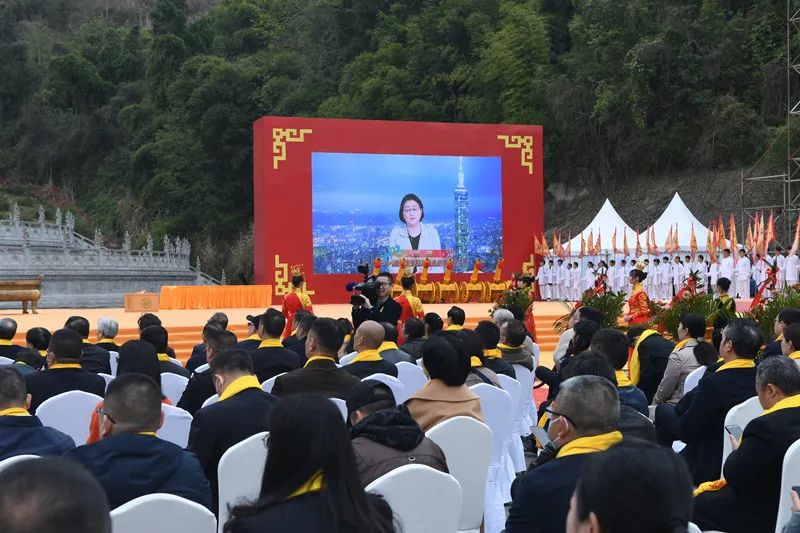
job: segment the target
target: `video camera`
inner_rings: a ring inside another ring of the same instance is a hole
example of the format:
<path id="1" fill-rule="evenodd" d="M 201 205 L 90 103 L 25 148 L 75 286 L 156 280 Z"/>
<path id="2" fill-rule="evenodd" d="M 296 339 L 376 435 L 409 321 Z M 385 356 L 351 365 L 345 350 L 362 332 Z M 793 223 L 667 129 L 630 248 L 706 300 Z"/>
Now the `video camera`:
<path id="1" fill-rule="evenodd" d="M 378 285 L 375 276 L 370 276 L 370 266 L 366 263 L 360 263 L 356 270 L 364 276 L 363 282 L 351 282 L 346 285 L 346 290 L 353 293 L 350 299 L 350 304 L 355 306 L 363 304 L 363 299 L 358 295 L 362 295 L 369 300 L 373 300 L 377 299 L 377 295 Z"/>

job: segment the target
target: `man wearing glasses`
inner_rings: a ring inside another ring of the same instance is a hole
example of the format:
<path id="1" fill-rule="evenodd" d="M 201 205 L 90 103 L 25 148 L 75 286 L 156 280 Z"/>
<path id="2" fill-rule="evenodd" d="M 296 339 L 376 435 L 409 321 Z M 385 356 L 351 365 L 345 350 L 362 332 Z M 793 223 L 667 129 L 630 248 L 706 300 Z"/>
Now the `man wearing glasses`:
<path id="1" fill-rule="evenodd" d="M 597 376 L 584 375 L 571 378 L 562 383 L 553 405 L 546 409 L 550 420 L 548 431 L 550 443 L 546 443 L 544 453 L 551 453 L 554 458 L 540 464 L 517 479 L 512 488 L 513 499 L 506 524 L 506 533 L 532 532 L 549 533 L 563 533 L 572 494 L 587 454 L 601 452 L 622 441 L 622 434 L 617 430 L 620 410 L 617 388 L 608 380 Z"/>
<path id="2" fill-rule="evenodd" d="M 360 295 L 363 303 L 359 305 L 353 305 L 352 314 L 353 325 L 357 329 L 360 324 L 368 320 L 372 320 L 380 323 L 387 322 L 396 327 L 402 312 L 402 307 L 391 296 L 391 290 L 393 283 L 393 276 L 387 272 L 382 272 L 375 279 L 377 286 L 376 297 L 373 302 L 364 295 Z"/>

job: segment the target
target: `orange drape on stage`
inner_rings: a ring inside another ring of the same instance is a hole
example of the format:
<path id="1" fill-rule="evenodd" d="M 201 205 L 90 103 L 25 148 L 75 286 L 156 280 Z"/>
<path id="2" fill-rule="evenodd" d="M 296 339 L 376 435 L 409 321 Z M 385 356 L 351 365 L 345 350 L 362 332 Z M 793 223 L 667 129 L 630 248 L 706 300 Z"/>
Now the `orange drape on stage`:
<path id="1" fill-rule="evenodd" d="M 271 305 L 272 295 L 272 285 L 225 285 L 223 286 L 162 286 L 160 294 L 160 309 L 213 309 L 236 308 L 266 308 Z"/>

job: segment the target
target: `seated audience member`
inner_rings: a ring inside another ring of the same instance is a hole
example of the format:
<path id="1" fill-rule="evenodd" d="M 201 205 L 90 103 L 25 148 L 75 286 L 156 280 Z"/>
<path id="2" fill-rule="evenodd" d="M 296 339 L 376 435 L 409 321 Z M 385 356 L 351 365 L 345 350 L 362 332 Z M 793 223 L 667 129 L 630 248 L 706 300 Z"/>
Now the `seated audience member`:
<path id="1" fill-rule="evenodd" d="M 63 327 L 72 330 L 79 334 L 82 340 L 83 346 L 81 361 L 83 370 L 89 372 L 111 374 L 110 360 L 110 356 L 107 350 L 93 345 L 88 340 L 90 328 L 89 322 L 86 318 L 79 316 L 70 316 Z"/>
<path id="2" fill-rule="evenodd" d="M 762 353 L 762 358 L 779 355 L 782 354 L 781 342 L 784 337 L 784 329 L 790 325 L 800 323 L 800 309 L 787 308 L 781 310 L 776 317 L 774 324 L 774 332 L 776 336 L 775 340 L 767 344 Z"/>
<path id="3" fill-rule="evenodd" d="M 384 329 L 379 323 L 369 320 L 362 323 L 357 329 L 354 338 L 354 347 L 357 353 L 356 357 L 343 367 L 348 372 L 361 379 L 380 372 L 397 378 L 398 373 L 395 365 L 383 359 L 378 350 L 384 339 Z"/>
<path id="4" fill-rule="evenodd" d="M 335 319 L 327 318 L 320 318 L 314 322 L 306 338 L 307 350 L 309 358 L 303 368 L 288 373 L 278 377 L 273 386 L 273 395 L 284 396 L 301 393 L 314 393 L 346 400 L 361 381 L 343 368 L 337 367 L 335 361 L 337 347 L 343 343 L 343 331 Z"/>
<path id="5" fill-rule="evenodd" d="M 412 316 L 404 324 L 403 329 L 405 341 L 401 346 L 402 350 L 412 356 L 415 361 L 422 357 L 422 346 L 425 340 L 425 323 L 421 320 Z"/>
<path id="6" fill-rule="evenodd" d="M 398 332 L 397 327 L 389 323 L 385 322 L 380 324 L 384 329 L 384 340 L 379 347 L 378 351 L 383 359 L 393 364 L 400 362 L 406 362 L 415 364 L 416 360 L 409 354 L 397 347 Z"/>
<path id="7" fill-rule="evenodd" d="M 793 324 L 783 329 L 783 338 L 781 342 L 783 354 L 793 360 L 800 365 L 800 324 Z"/>
<path id="8" fill-rule="evenodd" d="M 103 378 L 82 368 L 81 356 L 84 347 L 80 335 L 71 329 L 61 329 L 53 333 L 47 355 L 48 370 L 31 374 L 26 377 L 26 387 L 32 398 L 29 411 L 34 415 L 39 405 L 46 400 L 61 393 L 76 390 L 84 391 L 103 397 L 105 392 L 106 383 Z"/>
<path id="9" fill-rule="evenodd" d="M 176 495 L 210 508 L 211 496 L 208 482 L 196 457 L 173 443 L 160 439 L 155 433 L 162 426 L 164 417 L 161 408 L 162 395 L 159 386 L 148 376 L 136 373 L 130 373 L 116 378 L 109 384 L 102 409 L 101 422 L 103 438 L 99 442 L 78 447 L 66 456 L 70 459 L 77 462 L 93 473 L 105 490 L 111 509 L 115 508 L 141 496 L 157 493 L 164 493 Z"/>
<path id="10" fill-rule="evenodd" d="M 600 323 L 588 320 L 579 320 L 572 328 L 574 332 L 570 345 L 566 353 L 557 366 L 557 370 L 552 370 L 542 366 L 537 367 L 535 371 L 536 377 L 549 386 L 547 399 L 550 403 L 557 396 L 559 384 L 563 379 L 562 374 L 571 363 L 573 357 L 589 349 L 594 334 L 601 329 Z"/>
<path id="11" fill-rule="evenodd" d="M 713 349 L 702 348 L 696 349 L 699 344 L 707 344 L 703 341 L 706 326 L 704 317 L 697 313 L 688 313 L 681 318 L 677 331 L 679 343 L 675 347 L 669 358 L 664 375 L 653 399 L 655 404 L 666 403 L 676 405 L 683 396 L 686 377 L 693 371 L 700 367 L 714 362 L 716 358 L 713 353 Z M 708 357 L 710 351 L 711 358 Z M 702 355 L 706 355 L 705 360 Z"/>
<path id="12" fill-rule="evenodd" d="M 340 413 L 334 404 L 321 396 L 303 394 L 284 399 L 270 412 L 268 449 L 259 498 L 254 502 L 233 507 L 230 519 L 223 529 L 227 533 L 254 533 L 287 531 L 343 533 L 353 532 L 394 533 L 392 510 L 379 496 L 365 493 L 360 482 L 358 469 L 350 438 Z"/>
<path id="13" fill-rule="evenodd" d="M 2 318 L 0 321 L 0 356 L 14 360 L 16 355 L 24 347 L 18 346 L 13 344 L 13 339 L 17 331 L 17 325 L 16 321 L 10 318 Z"/>
<path id="14" fill-rule="evenodd" d="M 764 412 L 745 426 L 740 442 L 731 438 L 733 450 L 724 463 L 723 470 L 724 479 L 702 484 L 695 492 L 696 496 L 693 521 L 704 530 L 718 530 L 732 533 L 775 532 L 780 492 L 784 455 L 789 447 L 800 438 L 800 371 L 794 361 L 781 357 L 769 357 L 757 365 L 755 385 L 759 400 Z"/>
<path id="15" fill-rule="evenodd" d="M 176 406 L 193 415 L 202 408 L 203 403 L 216 393 L 214 382 L 210 368 L 202 372 L 193 372 L 181 397 Z M 206 362 L 210 365 L 217 353 L 236 348 L 236 336 L 230 331 L 215 328 L 208 332 L 205 340 Z"/>
<path id="16" fill-rule="evenodd" d="M 147 327 L 155 325 L 158 326 L 162 326 L 162 322 L 159 317 L 154 314 L 150 313 L 143 313 L 137 321 L 137 324 L 140 332 Z M 175 358 L 176 356 L 174 351 L 171 347 L 167 346 L 166 352 L 169 357 Z"/>
<path id="17" fill-rule="evenodd" d="M 497 348 L 500 338 L 500 329 L 493 321 L 483 320 L 478 323 L 474 331 L 478 336 L 482 344 L 484 357 L 483 362 L 483 366 L 491 370 L 496 374 L 503 374 L 516 380 L 516 374 L 511 364 L 503 360 L 501 351 Z"/>
<path id="18" fill-rule="evenodd" d="M 300 356 L 294 351 L 286 348 L 281 344 L 280 336 L 285 328 L 286 320 L 282 313 L 276 309 L 270 308 L 260 317 L 258 331 L 261 342 L 256 349 L 248 352 L 252 360 L 254 371 L 259 381 L 263 382 L 277 375 L 301 368 Z"/>
<path id="19" fill-rule="evenodd" d="M 339 318 L 335 320 L 342 330 L 344 335 L 342 344 L 337 353 L 337 359 L 351 352 L 352 352 L 352 341 L 354 329 L 350 320 L 346 318 Z"/>
<path id="20" fill-rule="evenodd" d="M 734 319 L 729 322 L 724 331 L 720 348 L 720 355 L 725 362 L 713 374 L 705 376 L 696 387 L 685 395 L 676 407 L 676 413 L 679 417 L 679 437 L 687 446 L 680 452 L 686 460 L 696 484 L 717 479 L 720 475 L 722 450 L 722 435 L 725 416 L 731 407 L 755 396 L 755 366 L 754 361 L 762 342 L 762 336 L 757 324 L 749 319 Z"/>
<path id="21" fill-rule="evenodd" d="M 140 332 L 140 339 L 148 342 L 155 347 L 159 364 L 160 373 L 172 373 L 189 378 L 190 372 L 174 361 L 178 361 L 166 354 L 166 349 L 168 345 L 168 331 L 162 326 L 149 326 Z"/>
<path id="22" fill-rule="evenodd" d="M 558 365 L 566 353 L 574 336 L 574 327 L 577 322 L 581 320 L 586 320 L 595 322 L 602 327 L 602 314 L 594 308 L 589 306 L 583 306 L 574 311 L 571 315 L 568 324 L 568 328 L 560 335 L 558 343 L 553 353 L 554 362 Z"/>
<path id="23" fill-rule="evenodd" d="M 457 332 L 460 338 L 466 352 L 470 359 L 470 371 L 465 382 L 466 387 L 484 383 L 502 388 L 496 373 L 487 367 L 485 365 L 486 358 L 483 353 L 483 344 L 477 334 L 471 330 L 465 329 Z"/>
<path id="24" fill-rule="evenodd" d="M 622 441 L 623 436 L 617 429 L 619 414 L 619 400 L 616 387 L 606 379 L 595 376 L 578 376 L 563 382 L 552 408 L 547 408 L 550 418 L 548 433 L 555 453 L 552 459 L 539 465 L 517 478 L 513 488 L 513 498 L 506 524 L 506 533 L 514 533 L 534 531 L 547 533 L 564 531 L 571 497 L 574 490 L 582 467 L 590 454 L 601 452 Z"/>
<path id="25" fill-rule="evenodd" d="M 257 348 L 261 344 L 262 340 L 258 332 L 259 332 L 260 321 L 261 315 L 247 315 L 246 319 L 247 321 L 247 327 L 248 337 L 238 343 L 237 348 L 249 352 Z M 205 358 L 205 352 L 202 357 Z"/>
<path id="26" fill-rule="evenodd" d="M 42 364 L 37 368 L 41 368 L 46 362 L 47 352 L 52 334 L 46 328 L 38 327 L 30 328 L 26 333 L 26 344 L 27 348 L 32 349 L 38 352 L 42 359 Z"/>
<path id="27" fill-rule="evenodd" d="M 604 452 L 589 455 L 581 470 L 580 477 L 571 500 L 566 527 L 566 533 L 578 533 L 585 532 L 608 533 L 616 531 L 678 533 L 686 532 L 692 512 L 692 482 L 686 466 L 678 456 L 667 448 L 643 443 L 629 443 L 627 441 Z"/>
<path id="28" fill-rule="evenodd" d="M 656 330 L 646 329 L 640 326 L 634 326 L 628 330 L 627 335 L 633 350 L 629 365 L 630 380 L 645 393 L 648 403 L 652 403 L 653 398 L 663 377 L 671 354 L 675 348 L 675 344 L 661 336 Z"/>
<path id="29" fill-rule="evenodd" d="M 426 339 L 430 337 L 437 332 L 442 331 L 444 326 L 441 317 L 437 313 L 429 312 L 424 315 L 425 335 Z"/>
<path id="30" fill-rule="evenodd" d="M 519 364 L 532 371 L 534 370 L 534 354 L 524 348 L 524 344 L 527 337 L 527 331 L 523 323 L 519 320 L 513 319 L 503 324 L 500 329 L 500 342 L 496 345 L 502 354 L 502 359 L 510 364 Z"/>
<path id="31" fill-rule="evenodd" d="M 434 442 L 427 438 L 417 423 L 403 406 L 398 407 L 391 389 L 387 385 L 375 380 L 366 380 L 358 385 L 347 401 L 350 422 L 353 426 L 350 432 L 362 485 L 365 487 L 383 475 L 401 466 L 409 464 L 422 464 L 444 472 L 448 472 L 446 460 L 443 452 Z"/>
<path id="32" fill-rule="evenodd" d="M 199 410 L 195 413 L 191 426 L 187 448 L 196 454 L 211 485 L 213 501 L 213 511 L 217 510 L 217 471 L 220 458 L 230 447 L 255 434 L 264 431 L 269 431 L 268 416 L 277 401 L 277 397 L 263 391 L 258 380 L 254 374 L 250 356 L 244 351 L 233 349 L 216 354 L 210 364 L 210 369 L 216 390 L 219 395 L 219 401 Z"/>
<path id="33" fill-rule="evenodd" d="M 227 329 L 220 327 L 219 323 L 211 322 L 210 321 L 205 324 L 201 333 L 202 343 L 197 345 L 194 347 L 190 356 L 186 363 L 185 369 L 191 374 L 199 367 L 207 363 L 206 350 L 205 350 L 207 339 L 212 331 L 224 331 Z"/>
<path id="34" fill-rule="evenodd" d="M 425 432 L 437 424 L 455 416 L 468 416 L 483 422 L 480 398 L 464 384 L 470 369 L 470 361 L 463 345 L 463 341 L 455 335 L 443 332 L 433 336 L 426 341 L 423 347 L 423 364 L 430 381 L 407 400 L 405 404 L 411 415 Z"/>
<path id="35" fill-rule="evenodd" d="M 37 351 L 32 349 L 24 349 L 17 353 L 17 354 L 14 366 L 23 376 L 34 373 L 41 369 L 44 365 L 44 361 Z"/>
<path id="36" fill-rule="evenodd" d="M 302 309 L 295 312 L 292 322 L 291 329 L 291 334 L 287 338 L 283 340 L 284 347 L 290 348 L 292 346 L 300 342 L 302 342 L 302 338 L 298 337 L 297 332 L 300 326 L 302 319 L 307 316 L 311 316 L 313 314 L 306 310 Z"/>
<path id="37" fill-rule="evenodd" d="M 156 383 L 161 391 L 161 374 L 156 350 L 150 342 L 139 340 L 125 342 L 120 349 L 117 377 L 133 373 L 146 375 Z M 85 443 L 89 444 L 99 441 L 101 437 L 101 413 L 103 406 L 103 401 L 99 401 L 90 419 L 88 439 Z M 171 401 L 162 393 L 162 404 L 172 405 Z"/>
<path id="38" fill-rule="evenodd" d="M 466 317 L 464 310 L 456 306 L 452 306 L 448 311 L 446 316 L 447 318 L 447 326 L 444 331 L 457 331 L 463 329 Z"/>
<path id="39" fill-rule="evenodd" d="M 102 487 L 90 473 L 78 465 L 60 458 L 41 458 L 17 463 L 0 472 L 0 485 L 3 489 L 0 493 L 0 531 L 9 533 L 112 533 L 108 502 Z"/>
<path id="40" fill-rule="evenodd" d="M 115 319 L 108 317 L 102 317 L 98 319 L 97 332 L 97 340 L 94 345 L 105 350 L 110 351 L 119 352 L 120 346 L 116 343 L 115 339 L 118 334 L 119 328 L 119 324 Z"/>
<path id="41" fill-rule="evenodd" d="M 29 414 L 28 409 L 31 402 L 31 398 L 27 391 L 24 378 L 17 370 L 16 365 L 0 367 L 0 461 L 13 456 L 30 454 L 42 456 L 53 455 L 61 455 L 75 447 L 75 443 L 71 437 L 51 427 L 44 427 L 38 418 Z"/>
<path id="42" fill-rule="evenodd" d="M 533 362 L 532 365 L 534 369 L 538 364 L 538 357 L 539 351 L 538 347 L 532 339 L 523 320 L 519 320 L 525 332 L 525 336 L 521 346 L 521 352 L 525 355 L 531 357 Z M 517 320 L 512 310 L 503 308 L 500 308 L 493 311 L 492 316 L 492 320 L 498 327 L 502 331 L 505 324 L 513 320 Z"/>
<path id="43" fill-rule="evenodd" d="M 301 365 L 305 364 L 307 359 L 306 346 L 305 342 L 307 335 L 317 318 L 317 317 L 312 314 L 304 315 L 300 321 L 295 334 L 297 336 L 298 342 L 286 347 L 290 350 L 294 351 L 299 357 Z"/>
<path id="44" fill-rule="evenodd" d="M 644 394 L 639 388 L 632 384 L 627 374 L 623 369 L 628 360 L 628 339 L 622 331 L 609 328 L 597 330 L 591 341 L 590 350 L 604 356 L 614 369 L 621 405 L 627 405 L 635 409 L 645 416 L 649 416 L 648 404 Z"/>

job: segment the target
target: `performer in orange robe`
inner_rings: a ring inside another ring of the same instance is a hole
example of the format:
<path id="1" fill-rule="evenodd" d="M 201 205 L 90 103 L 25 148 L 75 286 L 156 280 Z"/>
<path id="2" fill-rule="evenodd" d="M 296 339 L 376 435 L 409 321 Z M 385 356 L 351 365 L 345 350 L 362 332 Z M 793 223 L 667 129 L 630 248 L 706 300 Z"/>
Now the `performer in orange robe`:
<path id="1" fill-rule="evenodd" d="M 293 273 L 292 281 L 293 291 L 285 296 L 282 307 L 282 314 L 286 319 L 286 323 L 282 338 L 286 338 L 290 336 L 292 332 L 292 326 L 295 314 L 300 310 L 306 310 L 313 313 L 313 308 L 311 299 L 302 289 L 304 281 L 304 276 L 298 267 L 292 267 Z"/>
<path id="2" fill-rule="evenodd" d="M 647 276 L 647 273 L 643 271 L 643 265 L 637 263 L 635 268 L 629 272 L 629 280 L 633 288 L 632 292 L 628 300 L 629 312 L 624 318 L 629 325 L 641 324 L 649 322 L 651 318 L 649 304 L 649 298 L 643 287 L 642 283 Z"/>

